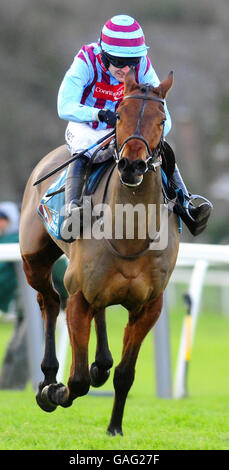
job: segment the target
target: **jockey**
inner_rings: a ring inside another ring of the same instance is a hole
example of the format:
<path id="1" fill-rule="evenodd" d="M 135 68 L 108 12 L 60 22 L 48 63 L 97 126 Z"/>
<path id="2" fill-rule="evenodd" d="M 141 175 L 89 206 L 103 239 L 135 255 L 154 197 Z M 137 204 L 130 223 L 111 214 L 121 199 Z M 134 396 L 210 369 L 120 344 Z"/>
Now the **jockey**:
<path id="1" fill-rule="evenodd" d="M 116 124 L 116 111 L 124 95 L 124 79 L 130 68 L 135 70 L 136 82 L 141 83 L 147 83 L 157 87 L 160 82 L 147 54 L 147 48 L 143 32 L 141 27 L 135 19 L 126 15 L 117 15 L 107 21 L 103 28 L 98 42 L 83 46 L 75 57 L 71 66 L 65 75 L 59 90 L 57 103 L 59 117 L 69 122 L 66 129 L 65 137 L 70 153 L 74 155 L 89 147 L 112 130 Z M 190 203 L 192 196 L 188 192 L 176 164 L 175 170 L 170 182 L 172 186 L 181 189 L 185 200 L 181 203 L 178 197 L 175 210 L 186 224 L 193 235 L 198 235 L 206 226 L 212 206 L 207 200 L 196 208 Z M 81 197 L 85 170 L 90 157 L 97 147 L 94 147 L 92 151 L 87 152 L 69 165 L 67 174 L 65 195 L 66 201 L 66 221 L 76 206 L 78 210 L 81 205 Z M 165 110 L 166 118 L 164 130 L 164 137 L 168 134 L 171 128 L 171 119 L 165 102 Z"/>

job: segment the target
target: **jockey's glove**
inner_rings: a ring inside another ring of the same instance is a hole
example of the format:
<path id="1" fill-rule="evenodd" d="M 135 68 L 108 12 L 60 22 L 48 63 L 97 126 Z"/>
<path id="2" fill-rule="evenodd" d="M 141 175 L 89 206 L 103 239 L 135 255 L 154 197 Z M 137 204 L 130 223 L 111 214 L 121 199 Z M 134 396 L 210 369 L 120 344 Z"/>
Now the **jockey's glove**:
<path id="1" fill-rule="evenodd" d="M 101 109 L 98 113 L 98 117 L 99 121 L 104 122 L 112 127 L 115 127 L 116 123 L 116 116 L 115 112 L 112 111 L 108 109 Z"/>

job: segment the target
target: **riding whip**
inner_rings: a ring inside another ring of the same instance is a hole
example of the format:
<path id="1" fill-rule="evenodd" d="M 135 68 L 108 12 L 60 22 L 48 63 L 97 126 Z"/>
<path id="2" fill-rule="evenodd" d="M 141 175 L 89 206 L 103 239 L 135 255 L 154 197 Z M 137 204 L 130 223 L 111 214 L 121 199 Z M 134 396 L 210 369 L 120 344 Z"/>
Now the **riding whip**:
<path id="1" fill-rule="evenodd" d="M 95 143 L 86 149 L 85 149 L 79 153 L 74 155 L 73 157 L 65 162 L 55 169 L 51 171 L 51 172 L 37 180 L 33 185 L 34 186 L 35 186 L 48 178 L 54 174 L 61 170 L 67 166 L 79 157 L 83 155 L 90 150 L 103 142 L 109 139 L 109 137 L 113 136 L 115 134 L 115 130 L 114 129 L 109 133 L 104 136 Z"/>

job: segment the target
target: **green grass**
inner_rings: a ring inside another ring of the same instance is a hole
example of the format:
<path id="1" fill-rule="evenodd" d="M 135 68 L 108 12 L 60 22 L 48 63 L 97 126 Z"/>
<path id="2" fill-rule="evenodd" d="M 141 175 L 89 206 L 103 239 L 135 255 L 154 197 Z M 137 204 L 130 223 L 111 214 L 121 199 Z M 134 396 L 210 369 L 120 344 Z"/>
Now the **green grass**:
<path id="1" fill-rule="evenodd" d="M 91 395 L 77 399 L 69 409 L 58 408 L 54 413 L 45 413 L 36 405 L 35 394 L 30 385 L 23 392 L 7 391 L 0 391 L 0 449 L 20 449 L 77 450 L 112 449 L 116 450 L 171 449 L 229 449 L 229 376 L 228 372 L 229 352 L 229 318 L 205 313 L 199 318 L 188 380 L 189 397 L 181 400 L 172 400 L 158 399 L 155 394 L 154 355 L 151 332 L 147 337 L 141 349 L 136 369 L 136 378 L 127 400 L 123 425 L 124 436 L 110 437 L 106 435 L 106 429 L 109 422 L 113 401 L 113 397 L 97 397 Z M 120 358 L 122 343 L 121 337 L 127 318 L 125 311 L 119 308 L 111 308 L 107 315 L 110 346 L 116 365 Z M 171 346 L 173 373 L 176 365 L 183 314 L 173 312 L 170 316 Z M 0 323 L 0 361 L 9 337 L 12 326 Z M 94 355 L 94 331 L 90 344 L 90 361 Z M 103 390 L 113 390 L 112 380 L 113 372 Z"/>

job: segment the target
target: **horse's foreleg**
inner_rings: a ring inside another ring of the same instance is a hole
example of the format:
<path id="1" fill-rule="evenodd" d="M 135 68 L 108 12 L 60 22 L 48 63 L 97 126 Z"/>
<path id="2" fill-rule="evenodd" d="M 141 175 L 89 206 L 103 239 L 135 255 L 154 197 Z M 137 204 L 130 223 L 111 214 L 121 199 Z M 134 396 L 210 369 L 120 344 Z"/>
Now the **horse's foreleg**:
<path id="1" fill-rule="evenodd" d="M 131 311 L 129 313 L 129 321 L 125 330 L 122 357 L 121 361 L 115 369 L 114 379 L 115 397 L 111 420 L 107 432 L 112 435 L 118 434 L 122 435 L 122 421 L 125 403 L 129 391 L 133 383 L 135 374 L 135 366 L 141 344 L 145 337 L 157 320 L 160 314 L 162 306 L 163 298 L 161 294 L 156 300 L 151 302 L 143 309 L 139 315 Z"/>
<path id="2" fill-rule="evenodd" d="M 45 348 L 44 357 L 42 361 L 41 368 L 44 375 L 44 381 L 40 383 L 36 397 L 37 402 L 42 409 L 48 412 L 52 411 L 57 407 L 48 402 L 42 394 L 43 389 L 48 385 L 56 382 L 56 376 L 59 365 L 56 355 L 55 344 L 55 336 L 56 320 L 59 313 L 60 305 L 59 295 L 54 288 L 52 284 L 51 274 L 53 262 L 60 256 L 58 251 L 52 258 L 50 254 L 45 256 L 45 253 L 40 252 L 36 254 L 28 255 L 23 255 L 23 267 L 29 284 L 38 291 L 37 299 L 40 307 L 44 323 L 45 343 Z"/>
<path id="3" fill-rule="evenodd" d="M 60 306 L 59 295 L 54 302 L 54 295 L 51 300 L 52 301 L 48 301 L 47 296 L 39 292 L 37 298 L 41 309 L 44 322 L 45 344 L 45 350 L 43 359 L 41 365 L 41 369 L 44 374 L 44 381 L 39 383 L 38 391 L 36 397 L 37 402 L 40 407 L 45 411 L 50 412 L 56 410 L 56 405 L 54 405 L 46 399 L 46 396 L 43 392 L 44 389 L 51 384 L 56 384 L 56 375 L 58 371 L 59 365 L 56 355 L 55 341 L 55 337 L 56 321 L 59 311 L 59 304 Z"/>
<path id="4" fill-rule="evenodd" d="M 66 311 L 67 315 L 67 321 L 72 351 L 72 361 L 68 385 L 66 388 L 63 384 L 50 385 L 47 390 L 48 399 L 54 404 L 66 407 L 70 406 L 75 398 L 87 394 L 90 387 L 91 380 L 90 378 L 88 364 L 88 346 L 90 334 L 91 322 L 93 315 L 93 311 L 81 292 L 79 292 L 69 297 Z"/>
<path id="5" fill-rule="evenodd" d="M 96 351 L 95 362 L 91 363 L 90 369 L 91 385 L 95 387 L 99 387 L 103 385 L 109 377 L 110 373 L 110 369 L 113 365 L 113 360 L 109 349 L 107 335 L 105 315 L 105 309 L 101 309 L 96 312 L 94 316 L 97 339 L 97 346 Z"/>

